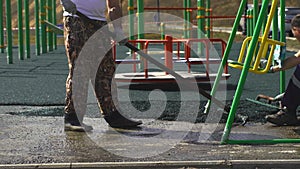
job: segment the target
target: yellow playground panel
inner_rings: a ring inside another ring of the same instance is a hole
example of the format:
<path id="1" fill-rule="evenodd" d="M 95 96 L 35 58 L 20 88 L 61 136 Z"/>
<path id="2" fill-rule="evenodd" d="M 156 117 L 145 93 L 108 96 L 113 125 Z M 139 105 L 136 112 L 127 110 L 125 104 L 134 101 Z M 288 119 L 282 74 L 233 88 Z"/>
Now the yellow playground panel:
<path id="1" fill-rule="evenodd" d="M 259 37 L 256 49 L 259 47 L 259 51 L 258 52 L 254 52 L 254 55 L 250 57 L 252 57 L 251 63 L 249 69 L 249 71 L 257 74 L 263 74 L 269 72 L 271 66 L 273 61 L 273 57 L 275 52 L 275 49 L 280 49 L 277 47 L 281 46 L 285 46 L 285 43 L 276 40 L 270 39 L 264 39 L 261 37 Z M 246 57 L 246 51 L 250 42 L 252 39 L 252 37 L 247 37 L 243 42 L 241 50 L 239 57 L 237 61 L 228 61 L 229 63 L 228 65 L 234 68 L 243 69 L 244 65 L 245 55 Z M 260 63 L 264 61 L 267 63 L 263 64 Z"/>

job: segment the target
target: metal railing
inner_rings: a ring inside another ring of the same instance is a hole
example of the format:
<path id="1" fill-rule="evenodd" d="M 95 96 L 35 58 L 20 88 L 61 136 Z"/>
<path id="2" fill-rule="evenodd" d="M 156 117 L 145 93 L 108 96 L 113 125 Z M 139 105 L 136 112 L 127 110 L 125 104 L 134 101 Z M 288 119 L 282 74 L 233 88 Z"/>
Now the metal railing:
<path id="1" fill-rule="evenodd" d="M 35 51 L 36 55 L 38 55 L 52 51 L 57 48 L 57 43 L 56 34 L 47 27 L 46 21 L 56 25 L 56 0 L 36 0 L 32 1 L 28 0 L 15 0 L 16 4 L 12 5 L 12 0 L 0 0 L 0 9 L 5 9 L 0 11 L 0 52 L 3 53 L 6 51 L 7 55 L 7 63 L 12 65 L 13 61 L 13 41 L 14 43 L 13 35 L 13 31 L 17 31 L 18 51 L 18 58 L 21 60 L 27 59 L 31 57 L 31 39 L 34 39 L 35 43 Z M 12 9 L 16 7 L 17 9 L 17 28 L 13 29 L 12 26 L 12 21 L 15 17 L 12 13 Z M 30 11 L 33 9 L 30 9 L 30 4 L 34 4 L 34 16 L 30 16 Z M 30 27 L 31 18 L 34 18 L 34 27 Z M 33 35 L 29 32 L 33 29 L 35 30 L 35 34 Z"/>

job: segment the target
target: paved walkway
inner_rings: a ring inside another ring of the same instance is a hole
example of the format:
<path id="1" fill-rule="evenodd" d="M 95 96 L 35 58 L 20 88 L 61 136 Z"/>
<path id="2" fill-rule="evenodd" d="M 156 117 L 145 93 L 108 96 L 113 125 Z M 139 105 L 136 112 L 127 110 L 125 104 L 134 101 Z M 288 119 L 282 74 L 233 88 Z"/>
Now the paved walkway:
<path id="1" fill-rule="evenodd" d="M 277 167 L 294 168 L 296 164 L 299 165 L 300 149 L 300 144 L 252 145 L 224 145 L 220 144 L 224 123 L 219 124 L 209 123 L 193 123 L 181 121 L 166 121 L 156 120 L 160 114 L 144 115 L 140 117 L 144 122 L 140 130 L 116 130 L 108 127 L 99 114 L 94 100 L 90 100 L 89 110 L 94 113 L 87 113 L 86 123 L 94 125 L 95 130 L 90 133 L 84 133 L 64 132 L 63 127 L 63 111 L 65 88 L 65 81 L 67 74 L 67 61 L 61 45 L 56 51 L 38 56 L 33 55 L 31 59 L 22 61 L 15 58 L 15 64 L 7 65 L 5 59 L 5 54 L 0 54 L 0 129 L 0 168 L 94 168 L 182 168 L 186 167 L 197 168 L 266 168 Z M 249 122 L 246 126 L 235 126 L 232 131 L 231 139 L 262 139 L 299 138 L 299 127 L 275 127 L 267 123 L 256 122 Z M 244 95 L 253 98 L 259 92 L 272 95 L 276 94 L 276 86 L 272 81 L 276 75 L 267 75 L 263 78 L 249 74 L 249 81 L 257 80 L 257 90 L 250 84 L 246 85 Z M 143 92 L 149 94 L 149 90 L 135 90 L 129 95 L 137 104 Z M 227 94 L 232 97 L 237 80 L 235 75 L 228 82 L 230 87 Z M 259 113 L 260 107 L 253 104 L 250 111 L 248 107 L 242 107 L 241 111 Z M 124 105 L 131 103 L 125 98 L 121 98 Z M 176 92 L 170 91 L 171 99 L 176 96 Z M 158 100 L 152 103 L 159 104 Z M 123 86 L 122 90 L 127 90 Z"/>

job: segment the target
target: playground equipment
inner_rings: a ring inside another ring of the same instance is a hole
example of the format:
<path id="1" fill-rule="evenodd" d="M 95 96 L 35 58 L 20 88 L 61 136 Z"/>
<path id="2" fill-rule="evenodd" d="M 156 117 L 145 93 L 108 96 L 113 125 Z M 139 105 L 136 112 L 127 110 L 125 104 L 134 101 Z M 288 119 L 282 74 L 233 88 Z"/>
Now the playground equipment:
<path id="1" fill-rule="evenodd" d="M 133 46 L 127 44 L 127 46 L 138 54 L 147 58 L 152 62 L 156 63 L 164 71 L 164 75 L 170 74 L 183 81 L 187 80 L 177 73 L 172 70 L 173 62 L 183 62 L 190 64 L 196 64 L 221 63 L 211 94 L 205 92 L 201 93 L 210 100 L 229 111 L 228 119 L 224 131 L 222 139 L 222 143 L 237 144 L 243 143 L 247 144 L 260 143 L 283 143 L 300 142 L 300 139 L 287 139 L 265 140 L 230 140 L 229 137 L 232 125 L 247 76 L 249 71 L 260 74 L 266 73 L 269 68 L 274 57 L 273 55 L 277 53 L 275 49 L 280 49 L 281 58 L 284 58 L 285 53 L 285 36 L 284 32 L 281 32 L 280 40 L 278 42 L 276 29 L 278 22 L 276 25 L 277 18 L 276 11 L 279 0 L 272 0 L 272 7 L 265 26 L 264 25 L 264 20 L 267 16 L 266 12 L 270 0 L 263 0 L 262 8 L 256 18 L 255 11 L 253 17 L 255 28 L 252 37 L 246 38 L 241 50 L 241 54 L 237 62 L 233 62 L 229 65 L 243 70 L 241 74 L 231 109 L 214 98 L 214 95 L 220 80 L 226 73 L 226 69 L 228 58 L 239 23 L 247 0 L 242 0 L 238 12 L 227 46 L 223 40 L 217 39 L 207 39 L 213 42 L 221 43 L 223 56 L 222 60 L 216 60 L 213 62 L 207 57 L 211 55 L 205 50 L 206 56 L 205 60 L 197 59 L 191 59 L 190 54 L 190 44 L 196 42 L 201 42 L 207 50 L 208 42 L 202 38 L 192 39 L 194 38 L 173 39 L 166 35 L 164 40 L 149 40 L 141 38 L 143 34 L 139 34 L 140 38 L 136 40 L 131 40 L 130 42 L 138 44 L 143 44 L 143 50 L 146 51 L 150 43 L 157 43 L 164 44 L 166 53 L 165 54 L 165 64 L 163 65 L 157 63 L 138 49 Z M 51 37 L 46 37 L 46 26 L 50 27 L 58 32 L 61 32 L 55 25 L 55 20 L 51 19 L 50 12 L 46 15 L 49 8 L 43 8 L 47 3 L 43 0 L 35 0 L 36 12 L 35 10 L 36 24 L 36 51 L 39 55 L 41 49 L 43 54 L 43 52 L 51 51 L 52 42 Z M 6 33 L 7 45 L 4 41 L 0 40 L 2 52 L 5 45 L 8 55 L 8 63 L 12 63 L 12 34 L 10 10 L 11 10 L 11 2 L 6 0 L 6 10 L 7 14 L 6 23 Z M 173 46 L 174 44 L 178 46 L 178 44 L 184 44 L 184 62 L 179 55 L 176 59 L 173 59 Z M 281 17 L 281 21 L 284 21 L 285 0 L 280 0 Z M 275 26 L 273 29 L 273 39 L 268 38 L 267 33 L 269 32 L 272 19 Z M 280 92 L 283 92 L 285 84 L 284 83 L 284 72 L 281 73 Z M 135 64 L 141 63 L 144 60 L 138 60 L 134 58 L 128 62 Z M 265 67 L 261 67 L 259 64 L 262 59 L 268 60 Z M 142 25 L 142 13 L 138 13 L 140 17 L 139 28 L 142 29 L 144 25 Z M 22 47 L 19 47 L 19 58 L 22 59 L 23 53 Z M 0 29 L 0 39 L 4 39 L 4 29 Z M 18 25 L 20 30 L 24 30 L 21 21 Z M 149 72 L 145 71 L 145 75 L 146 79 L 149 79 Z M 0 28 L 2 28 L 3 17 L 0 17 Z M 22 1 L 18 1 L 20 12 L 22 5 Z M 263 36 L 259 38 L 261 30 L 265 30 Z M 284 22 L 282 22 L 280 30 L 284 30 Z M 125 60 L 116 60 L 116 62 L 123 63 Z M 22 38 L 23 34 L 19 32 L 19 38 Z M 49 0 L 47 4 L 52 4 L 54 2 Z M 198 15 L 197 19 L 201 19 L 204 17 Z M 22 20 L 21 13 L 18 20 Z M 4 1 L 0 0 L 0 4 L 2 5 Z M 30 36 L 30 35 L 25 34 L 27 39 Z M 258 0 L 253 2 L 258 5 Z M 198 7 L 197 10 L 201 11 L 201 7 Z M 27 24 L 25 30 L 29 30 Z M 138 9 L 139 12 L 143 11 L 142 9 Z M 206 72 L 206 76 L 211 73 Z M 147 62 L 145 62 L 146 67 L 147 69 Z M 23 41 L 23 39 L 19 39 L 19 41 Z M 27 8 L 28 4 L 25 9 L 27 12 Z M 53 36 L 54 35 L 48 34 L 49 36 Z M 23 45 L 23 42 L 18 45 Z M 42 25 L 40 27 L 40 21 Z M 47 44 L 49 45 L 47 50 Z M 139 3 L 143 2 L 140 0 Z"/>
<path id="2" fill-rule="evenodd" d="M 183 18 L 185 22 L 183 26 L 183 38 L 191 38 L 192 25 L 193 21 L 191 13 L 194 11 L 198 12 L 197 13 L 197 22 L 198 38 L 203 38 L 202 34 L 205 32 L 206 37 L 210 38 L 211 36 L 211 13 L 212 9 L 210 9 L 210 0 L 198 0 L 197 3 L 197 7 L 192 7 L 191 4 L 192 6 L 191 0 L 183 0 L 183 7 L 160 7 L 159 4 L 159 0 L 157 0 L 157 7 L 145 7 L 144 4 L 144 0 L 137 0 L 137 7 L 134 7 L 134 0 L 129 0 L 128 3 L 128 12 L 130 16 L 129 33 L 129 38 L 130 36 L 132 41 L 133 40 L 134 30 L 134 15 L 133 15 L 136 9 L 136 14 L 138 21 L 138 26 L 137 31 L 138 39 L 143 39 L 144 37 L 143 33 L 144 31 L 144 17 L 143 13 L 147 10 L 151 11 L 156 10 L 158 11 L 158 17 L 157 21 L 159 24 L 160 20 L 159 14 L 160 10 L 172 11 L 177 10 L 182 10 L 183 12 Z M 166 23 L 161 23 L 164 24 L 168 24 Z"/>
<path id="3" fill-rule="evenodd" d="M 276 106 L 271 104 L 274 103 L 280 102 L 284 94 L 283 92 L 282 94 L 280 94 L 274 97 L 272 97 L 260 94 L 257 96 L 255 100 L 247 98 L 248 101 L 261 105 L 274 109 L 280 110 L 282 109 L 281 106 Z M 262 102 L 259 100 L 263 100 L 268 101 L 266 102 L 268 103 Z"/>
<path id="4" fill-rule="evenodd" d="M 56 33 L 59 33 L 57 28 L 55 30 L 56 20 L 56 0 L 35 0 L 34 3 L 35 32 L 35 37 L 36 55 L 57 49 L 57 44 Z M 30 43 L 31 36 L 30 31 L 30 17 L 29 0 L 21 1 L 23 0 L 17 0 L 18 22 L 18 28 L 16 29 L 18 32 L 18 54 L 20 60 L 24 60 L 25 54 L 26 52 L 26 58 L 29 59 L 31 54 Z M 7 63 L 12 65 L 13 61 L 13 30 L 11 20 L 12 22 L 12 11 L 11 0 L 5 0 L 7 1 L 0 0 L 0 8 L 3 9 L 3 5 L 5 5 L 5 15 L 4 14 L 4 11 L 1 10 L 0 15 L 0 52 L 3 53 L 5 48 L 7 52 Z M 6 21 L 6 29 L 3 25 L 4 20 L 4 16 Z M 24 39 L 24 31 L 25 33 L 25 42 Z M 22 12 L 24 8 L 24 16 Z M 25 27 L 23 24 L 24 21 Z"/>
<path id="5" fill-rule="evenodd" d="M 217 44 L 221 46 L 221 55 L 225 52 L 226 42 L 221 39 L 199 39 L 195 38 L 189 39 L 174 39 L 170 36 L 166 35 L 165 40 L 144 39 L 130 40 L 129 42 L 135 45 L 138 44 L 142 44 L 143 48 L 141 49 L 147 53 L 147 50 L 150 44 L 164 44 L 164 54 L 165 66 L 169 69 L 173 70 L 173 63 L 186 63 L 188 68 L 187 72 L 177 71 L 178 75 L 179 74 L 187 79 L 196 79 L 197 82 L 209 81 L 215 78 L 216 74 L 211 73 L 209 69 L 211 64 L 220 64 L 221 59 L 217 58 L 210 58 L 211 54 L 209 49 L 212 44 Z M 143 60 L 144 64 L 144 71 L 141 73 L 136 73 L 136 64 L 140 64 L 142 59 L 137 59 L 136 53 L 133 53 L 132 59 L 119 59 L 115 58 L 116 64 L 133 64 L 133 72 L 127 73 L 119 73 L 115 75 L 116 80 L 126 82 L 130 81 L 131 82 L 174 82 L 175 78 L 174 76 L 169 76 L 167 72 L 162 77 L 163 73 L 161 71 L 160 73 L 154 72 L 148 72 L 148 64 L 147 60 Z M 206 54 L 201 58 L 197 58 L 191 57 L 192 51 L 190 47 L 192 43 L 200 43 L 204 45 L 205 52 L 202 53 Z M 191 73 L 191 65 L 193 64 L 201 65 L 205 64 L 206 73 Z M 223 72 L 222 77 L 227 78 L 231 77 L 226 66 Z M 180 56 L 180 47 L 182 43 L 184 46 L 184 56 L 182 59 Z M 173 57 L 173 46 L 177 46 L 177 57 Z M 116 45 L 113 48 L 114 53 L 116 53 Z M 116 54 L 113 55 L 116 56 Z"/>
<path id="6" fill-rule="evenodd" d="M 258 43 L 259 49 L 258 54 L 252 58 L 254 58 L 251 62 L 249 69 L 249 71 L 255 73 L 259 74 L 263 74 L 269 72 L 270 68 L 273 63 L 273 59 L 272 59 L 275 52 L 275 49 L 277 49 L 276 53 L 277 52 L 281 52 L 278 46 L 283 46 L 286 44 L 285 43 L 270 39 L 264 38 L 259 37 L 258 39 L 259 45 Z M 240 54 L 240 55 L 237 62 L 231 61 L 229 61 L 229 66 L 236 68 L 243 69 L 244 65 L 243 60 L 244 62 L 244 58 L 248 45 L 252 39 L 252 37 L 247 37 L 244 41 L 242 47 Z M 262 65 L 261 62 L 262 62 L 265 61 L 266 63 Z M 269 52 L 269 55 L 266 54 Z"/>
<path id="7" fill-rule="evenodd" d="M 206 7 L 210 7 L 210 0 L 201 0 L 197 1 L 197 7 L 195 8 L 191 7 L 191 0 L 183 0 L 183 7 L 159 7 L 159 0 L 157 0 L 157 7 L 144 7 L 144 0 L 137 0 L 137 7 L 134 7 L 134 3 L 133 0 L 128 0 L 129 22 L 129 32 L 130 42 L 138 46 L 138 48 L 147 52 L 149 45 L 158 44 L 162 44 L 164 49 L 164 58 L 166 67 L 173 69 L 174 63 L 185 63 L 187 66 L 187 72 L 177 72 L 187 78 L 194 78 L 198 81 L 209 81 L 215 78 L 217 76 L 209 71 L 210 64 L 219 64 L 222 60 L 219 58 L 211 58 L 212 52 L 210 52 L 211 45 L 217 45 L 221 46 L 221 55 L 223 55 L 226 47 L 226 42 L 220 39 L 209 38 L 211 26 L 210 15 L 212 10 L 204 7 L 206 3 Z M 160 10 L 183 10 L 183 19 L 182 38 L 178 38 L 176 39 L 170 36 L 166 35 L 164 29 L 168 22 L 161 22 L 159 14 L 156 17 L 155 21 L 161 24 L 161 39 L 144 39 L 145 23 L 144 14 L 145 10 L 158 10 L 158 14 Z M 116 80 L 122 81 L 139 82 L 168 82 L 173 81 L 176 79 L 167 73 L 163 77 L 161 72 L 155 74 L 152 71 L 150 76 L 149 74 L 147 61 L 143 61 L 136 53 L 132 53 L 130 59 L 121 59 L 117 58 L 116 45 L 113 49 L 116 63 L 119 64 L 133 64 L 133 72 L 127 73 L 116 74 Z M 206 69 L 205 73 L 191 73 L 191 65 L 205 65 Z M 201 58 L 192 56 L 193 51 L 190 46 L 198 44 L 198 51 L 202 51 Z M 191 12 L 197 11 L 197 29 L 192 27 L 191 21 L 192 23 Z M 226 66 L 225 67 L 222 76 L 227 79 L 230 75 Z M 134 17 L 137 16 L 137 33 L 135 30 Z M 141 73 L 136 73 L 137 67 L 145 72 Z M 136 32 L 137 40 L 133 38 Z M 197 36 L 192 38 L 192 34 Z M 134 15 L 135 9 L 137 13 Z M 207 33 L 204 36 L 203 32 Z"/>
<path id="8" fill-rule="evenodd" d="M 157 61 L 147 54 L 143 52 L 142 51 L 131 44 L 127 42 L 125 45 L 126 46 L 133 51 L 139 54 L 148 61 L 154 64 L 160 68 L 161 69 L 165 71 L 173 76 L 178 80 L 184 83 L 181 84 L 188 86 L 187 87 L 191 86 L 190 85 L 190 81 L 187 79 L 183 77 L 171 69 L 169 68 Z M 200 88 L 199 89 L 199 93 L 210 100 L 211 100 L 217 105 L 222 108 L 226 111 L 229 112 L 230 110 L 231 109 L 227 106 L 221 101 L 217 99 L 205 91 L 204 89 Z"/>
<path id="9" fill-rule="evenodd" d="M 262 6 L 255 24 L 255 28 L 249 46 L 247 50 L 246 57 L 241 65 L 242 70 L 238 85 L 235 94 L 234 98 L 227 121 L 223 134 L 221 143 L 226 144 L 263 144 L 286 143 L 299 143 L 300 139 L 284 139 L 262 140 L 232 140 L 229 138 L 232 126 L 236 112 L 243 89 L 249 71 L 251 68 L 253 72 L 258 73 L 259 70 L 254 68 L 256 65 L 254 64 L 252 69 L 250 66 L 253 60 L 258 62 L 260 60 L 260 56 L 255 60 L 254 55 L 256 51 L 256 48 L 260 48 L 260 51 L 264 51 L 268 48 L 267 41 L 272 41 L 272 45 L 284 45 L 281 43 L 285 43 L 285 32 L 280 31 L 280 42 L 275 39 L 271 40 L 267 39 L 266 36 L 270 28 L 271 20 L 272 17 L 276 18 L 278 16 L 274 14 L 278 4 L 279 0 L 272 0 L 272 4 L 266 26 L 264 28 L 264 34 L 260 41 L 258 40 L 261 38 L 259 37 L 263 24 L 264 18 L 267 18 L 267 14 L 264 12 L 268 9 L 269 0 L 263 0 Z M 221 74 L 221 69 L 225 64 L 228 59 L 228 57 L 237 28 L 242 15 L 242 12 L 245 7 L 247 0 L 242 0 L 238 12 L 237 17 L 234 24 L 234 27 L 229 39 L 228 44 L 223 57 L 222 64 L 219 69 L 219 74 Z M 285 0 L 280 0 L 280 5 L 281 21 L 284 21 L 285 5 Z M 281 73 L 280 86 L 280 92 L 282 93 L 285 87 L 284 80 L 284 73 Z M 215 81 L 211 94 L 213 96 L 215 91 L 218 86 L 218 81 L 220 76 L 218 76 Z M 281 59 L 284 59 L 285 55 L 285 46 L 281 46 Z M 280 30 L 284 30 L 284 22 L 280 22 Z M 276 36 L 277 32 L 274 33 L 272 38 L 277 38 Z M 269 55 L 268 59 L 273 59 L 273 55 Z M 273 23 L 275 30 L 277 26 Z M 260 42 L 262 44 L 258 45 L 259 41 Z M 265 71 L 259 73 L 266 73 Z M 255 2 L 257 5 L 258 1 Z M 275 23 L 277 20 L 275 18 Z"/>
<path id="10" fill-rule="evenodd" d="M 181 81 L 182 85 L 188 88 L 191 88 L 194 81 L 183 77 L 174 71 L 173 71 L 171 67 L 170 69 L 168 63 L 166 63 L 166 66 L 153 58 L 146 53 L 136 47 L 129 42 L 127 42 L 123 45 L 125 46 L 134 52 L 140 55 L 146 60 L 152 63 L 167 73 L 172 75 L 175 78 L 180 81 Z M 199 88 L 199 93 L 208 99 L 211 100 L 217 105 L 221 108 L 222 108 L 227 112 L 231 111 L 230 110 L 230 107 L 226 106 L 223 102 L 214 97 L 201 88 Z M 91 24 L 94 24 L 94 26 L 97 26 L 95 22 L 91 22 L 89 18 L 83 14 L 78 11 L 77 12 L 76 14 L 82 19 Z M 113 37 L 115 36 L 112 32 L 108 31 L 107 30 L 107 34 L 111 35 Z M 172 37 L 167 37 L 167 41 L 172 42 Z M 169 42 L 169 44 L 165 46 L 171 46 Z M 171 60 L 170 60 L 166 62 L 171 62 Z M 115 52 L 115 48 L 113 51 Z M 145 41 L 148 42 L 148 41 L 149 40 Z"/>

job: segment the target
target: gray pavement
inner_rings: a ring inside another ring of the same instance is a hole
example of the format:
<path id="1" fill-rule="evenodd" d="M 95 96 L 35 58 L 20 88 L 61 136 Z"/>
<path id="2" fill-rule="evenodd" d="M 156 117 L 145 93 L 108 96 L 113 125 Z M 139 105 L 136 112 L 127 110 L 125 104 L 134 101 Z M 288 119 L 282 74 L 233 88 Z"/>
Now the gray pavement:
<path id="1" fill-rule="evenodd" d="M 174 120 L 173 113 L 174 104 L 178 104 L 177 91 L 167 90 L 165 96 L 172 101 L 171 109 L 165 112 L 164 118 L 161 118 L 161 114 L 151 113 L 138 116 L 144 123 L 139 130 L 124 130 L 109 128 L 101 117 L 94 98 L 89 98 L 88 112 L 84 122 L 93 125 L 94 131 L 90 133 L 84 133 L 64 132 L 63 127 L 63 110 L 65 90 L 65 80 L 67 76 L 67 61 L 63 47 L 59 46 L 58 50 L 39 56 L 32 55 L 31 59 L 19 61 L 15 52 L 14 64 L 7 65 L 5 60 L 6 54 L 0 54 L 0 154 L 0 168 L 294 168 L 300 164 L 300 144 L 248 145 L 224 145 L 220 144 L 225 123 L 193 123 L 189 121 Z M 253 119 L 244 126 L 237 125 L 233 127 L 230 139 L 262 139 L 299 138 L 299 127 L 275 127 L 259 119 L 262 115 L 256 115 L 263 111 L 272 111 L 267 108 L 249 103 L 244 99 L 253 98 L 258 94 L 262 93 L 273 96 L 277 94 L 278 79 L 276 74 L 260 75 L 249 74 L 238 112 L 247 115 L 252 114 Z M 122 95 L 129 89 L 124 84 L 120 84 L 120 94 L 119 98 L 122 106 L 130 108 L 129 104 L 141 109 L 149 109 L 149 105 L 144 106 L 139 103 L 149 100 L 147 95 L 151 94 L 149 89 L 141 89 L 143 85 L 130 86 L 130 100 Z M 227 82 L 228 86 L 227 96 L 229 103 L 233 96 L 237 81 L 238 71 L 230 69 L 232 76 Z M 161 100 L 153 100 L 151 104 L 160 104 Z M 185 116 L 194 115 L 187 110 Z M 201 107 L 206 102 L 205 98 L 201 102 Z M 162 120 L 158 119 L 168 119 L 169 116 L 173 121 Z M 134 113 L 127 116 L 136 117 Z M 288 76 L 292 72 L 287 72 Z"/>

